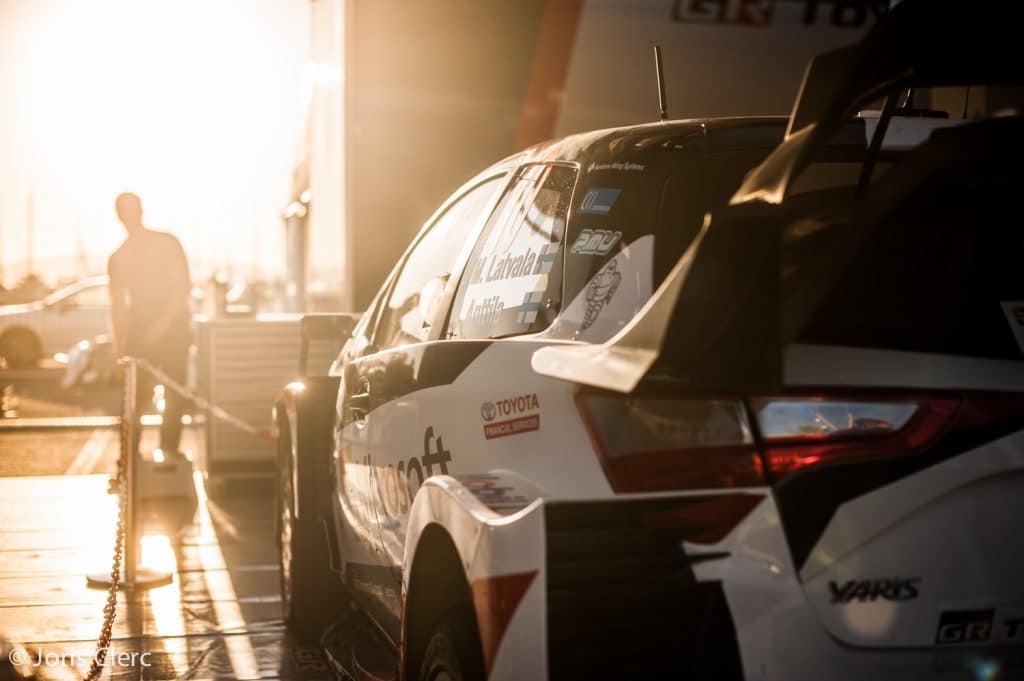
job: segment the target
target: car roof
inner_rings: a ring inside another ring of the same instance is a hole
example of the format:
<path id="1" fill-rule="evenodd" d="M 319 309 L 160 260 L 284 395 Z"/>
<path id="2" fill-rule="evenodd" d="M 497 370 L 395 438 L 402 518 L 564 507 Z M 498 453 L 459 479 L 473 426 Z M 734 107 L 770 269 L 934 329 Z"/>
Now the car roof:
<path id="1" fill-rule="evenodd" d="M 526 163 L 545 162 L 569 162 L 581 164 L 658 146 L 669 146 L 701 152 L 729 151 L 738 149 L 775 148 L 781 141 L 788 123 L 787 116 L 751 116 L 742 117 L 698 118 L 648 123 L 583 132 L 540 143 L 508 157 L 491 166 L 489 172 Z"/>
<path id="2" fill-rule="evenodd" d="M 43 303 L 50 304 L 57 301 L 79 292 L 83 289 L 108 285 L 108 275 L 96 275 L 79 280 L 58 289 L 49 294 L 43 298 Z"/>
<path id="3" fill-rule="evenodd" d="M 442 203 L 424 224 L 424 230 L 469 188 L 524 164 L 558 162 L 573 163 L 585 167 L 591 163 L 609 161 L 656 147 L 672 147 L 702 153 L 748 149 L 773 149 L 781 143 L 789 120 L 788 116 L 748 116 L 744 117 L 713 117 L 664 121 L 617 127 L 578 133 L 540 143 L 511 155 L 495 163 L 472 177 Z"/>

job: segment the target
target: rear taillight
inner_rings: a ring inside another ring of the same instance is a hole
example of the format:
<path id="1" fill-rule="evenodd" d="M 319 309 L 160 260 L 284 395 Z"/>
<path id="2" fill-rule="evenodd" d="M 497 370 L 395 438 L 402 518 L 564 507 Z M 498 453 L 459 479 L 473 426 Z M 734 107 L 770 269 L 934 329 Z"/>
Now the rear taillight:
<path id="1" fill-rule="evenodd" d="M 576 395 L 579 408 L 613 490 L 627 492 L 754 486 L 777 482 L 808 466 L 864 458 L 891 456 L 918 450 L 937 439 L 956 414 L 961 401 L 955 397 L 919 395 L 861 396 L 797 395 L 743 399 L 736 397 L 697 398 L 693 397 L 622 395 L 582 390 Z"/>
<path id="2" fill-rule="evenodd" d="M 576 396 L 579 408 L 611 485 L 617 492 L 631 492 L 764 485 L 760 455 L 757 451 L 744 404 L 739 398 L 681 398 L 661 396 L 623 396 L 610 393 L 582 391 Z"/>
<path id="3" fill-rule="evenodd" d="M 959 399 L 944 397 L 916 396 L 874 397 L 787 396 L 751 399 L 750 403 L 760 432 L 766 463 L 774 483 L 806 467 L 818 464 L 856 459 L 889 456 L 914 451 L 934 441 L 950 422 L 957 411 Z"/>

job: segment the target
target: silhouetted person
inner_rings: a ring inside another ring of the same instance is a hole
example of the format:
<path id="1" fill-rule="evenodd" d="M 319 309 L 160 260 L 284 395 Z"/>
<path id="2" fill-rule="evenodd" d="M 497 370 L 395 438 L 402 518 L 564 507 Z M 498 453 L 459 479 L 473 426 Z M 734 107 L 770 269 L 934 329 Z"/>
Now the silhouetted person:
<path id="1" fill-rule="evenodd" d="M 143 358 L 159 367 L 177 382 L 184 384 L 191 336 L 189 303 L 191 284 L 186 257 L 179 241 L 172 234 L 151 230 L 143 225 L 141 200 L 135 194 L 125 193 L 118 196 L 115 203 L 116 212 L 127 232 L 127 238 L 111 256 L 108 263 L 115 356 L 126 355 Z M 160 449 L 168 455 L 178 452 L 181 438 L 181 422 L 185 401 L 177 392 L 165 385 L 165 406 L 160 434 Z M 139 413 L 148 401 L 155 383 L 145 371 L 140 371 L 137 403 Z M 136 439 L 141 429 L 136 427 Z"/>

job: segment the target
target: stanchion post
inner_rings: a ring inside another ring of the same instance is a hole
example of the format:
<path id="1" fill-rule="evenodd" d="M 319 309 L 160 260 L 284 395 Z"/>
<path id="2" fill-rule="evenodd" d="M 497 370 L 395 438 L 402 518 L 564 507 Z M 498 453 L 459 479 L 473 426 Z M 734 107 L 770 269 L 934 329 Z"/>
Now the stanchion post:
<path id="1" fill-rule="evenodd" d="M 128 357 L 121 360 L 124 367 L 124 398 L 121 417 L 121 442 L 123 462 L 123 478 L 120 483 L 125 486 L 124 508 L 123 549 L 121 567 L 118 573 L 118 586 L 124 589 L 145 589 L 172 583 L 174 574 L 138 567 L 141 554 L 140 525 L 138 521 L 139 483 L 139 443 L 141 432 L 141 421 L 139 417 L 138 391 L 139 383 L 139 359 Z M 108 573 L 86 575 L 89 586 L 106 587 L 112 586 L 112 576 Z"/>
<path id="2" fill-rule="evenodd" d="M 140 360 L 131 356 L 127 361 L 126 371 L 129 424 L 129 450 L 126 462 L 126 510 L 124 572 L 125 589 L 145 589 L 171 583 L 173 579 L 172 573 L 139 567 L 141 555 L 141 527 L 138 520 L 140 450 L 141 430 L 140 405 L 138 404 Z"/>
<path id="3" fill-rule="evenodd" d="M 124 576 L 126 587 L 130 588 L 135 585 L 139 550 L 139 538 L 137 534 L 138 525 L 136 516 L 138 495 L 137 482 L 139 439 L 137 432 L 140 426 L 137 409 L 138 379 L 138 364 L 135 358 L 128 358 L 125 368 L 126 393 L 125 397 L 126 403 L 122 418 L 127 418 L 127 445 L 129 449 L 125 460 L 126 508 L 124 566 Z"/>

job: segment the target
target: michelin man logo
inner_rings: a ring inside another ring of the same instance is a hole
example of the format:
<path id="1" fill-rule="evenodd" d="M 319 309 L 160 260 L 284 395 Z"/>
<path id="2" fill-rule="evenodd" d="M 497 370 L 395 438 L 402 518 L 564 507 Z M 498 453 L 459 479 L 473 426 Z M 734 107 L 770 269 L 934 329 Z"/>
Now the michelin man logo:
<path id="1" fill-rule="evenodd" d="M 586 296 L 587 306 L 580 330 L 585 330 L 594 324 L 603 309 L 612 299 L 622 280 L 622 275 L 617 268 L 617 262 L 614 258 L 606 264 L 595 276 L 591 281 L 586 290 Z"/>

